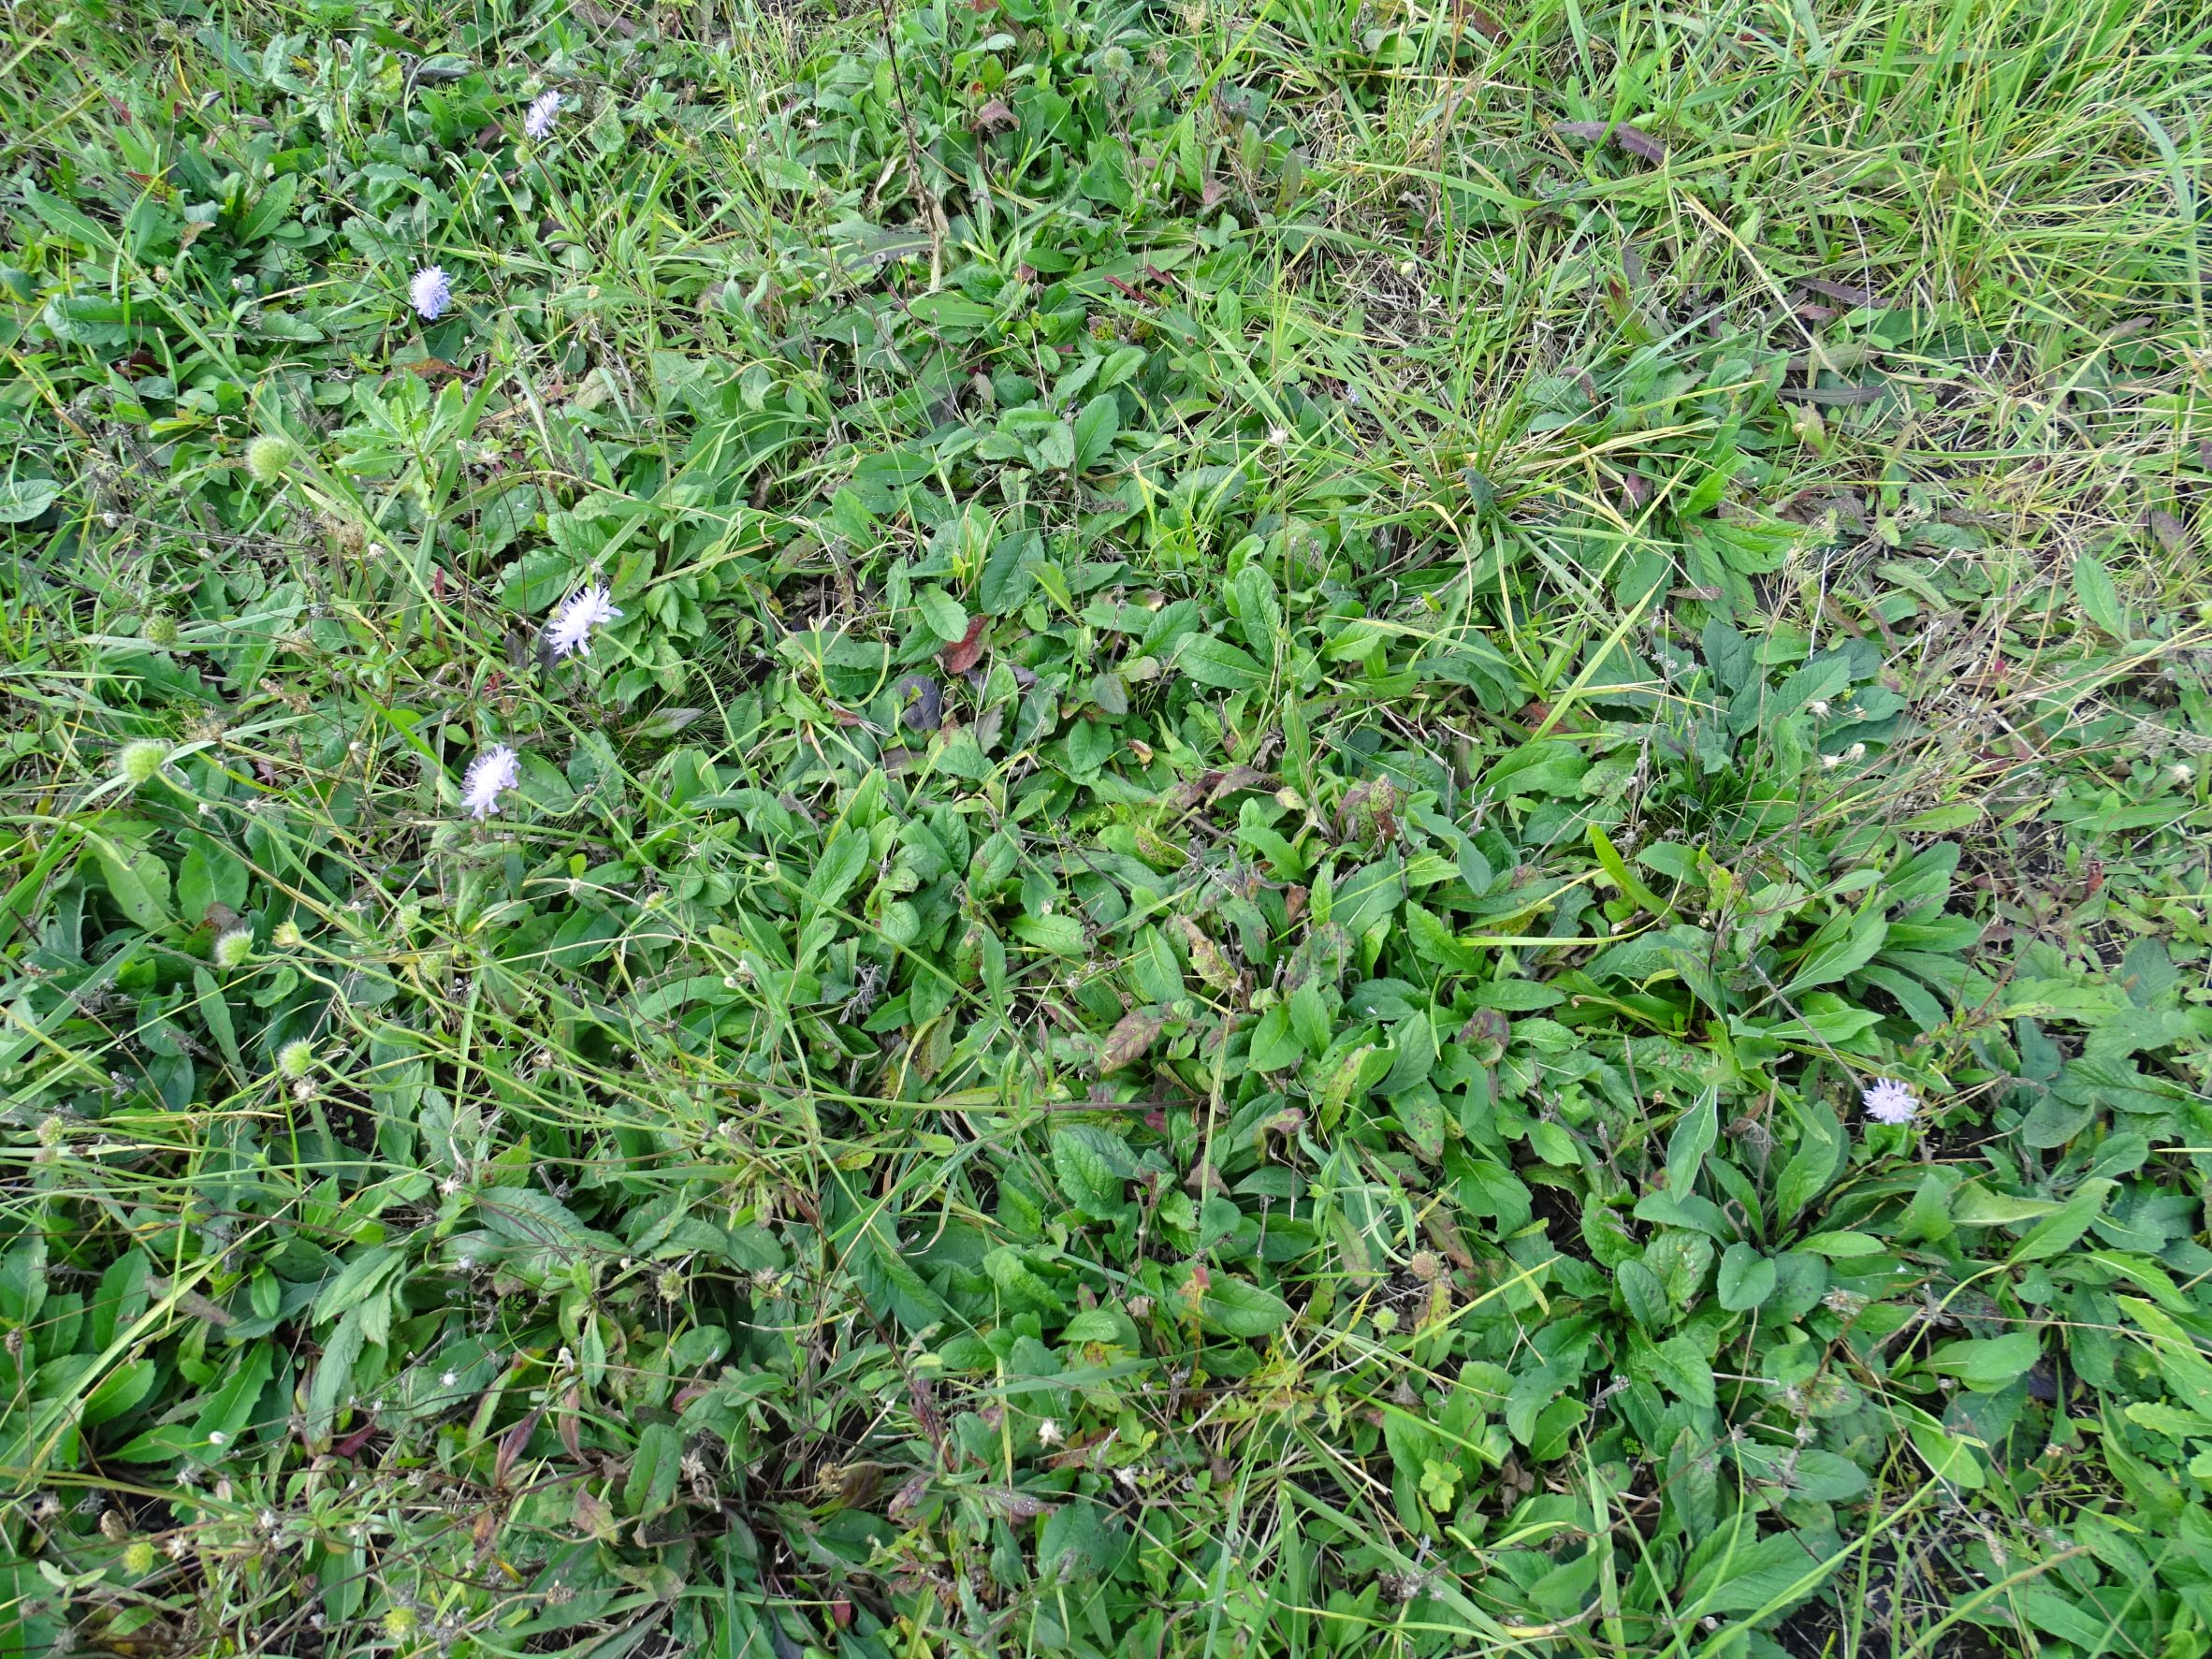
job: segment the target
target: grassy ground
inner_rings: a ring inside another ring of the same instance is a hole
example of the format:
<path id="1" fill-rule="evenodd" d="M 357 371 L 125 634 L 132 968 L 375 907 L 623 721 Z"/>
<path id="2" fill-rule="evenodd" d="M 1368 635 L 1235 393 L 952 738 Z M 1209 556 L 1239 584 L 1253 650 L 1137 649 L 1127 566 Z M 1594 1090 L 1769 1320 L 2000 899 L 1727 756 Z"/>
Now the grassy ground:
<path id="1" fill-rule="evenodd" d="M 1171 1655 L 2191 1656 L 2212 1652 L 2212 1013 L 2206 989 L 2212 814 L 2211 13 L 2137 1 L 1461 5 L 963 0 L 864 8 L 109 5 L 25 0 L 0 45 L 0 696 L 6 697 L 0 1049 L 0 1651 L 12 1654 Z M 566 596 L 604 582 L 620 617 L 558 656 L 543 629 Z M 518 758 L 493 816 L 465 811 L 470 764 L 500 745 Z M 436 265 L 452 307 L 417 317 L 410 281 Z"/>

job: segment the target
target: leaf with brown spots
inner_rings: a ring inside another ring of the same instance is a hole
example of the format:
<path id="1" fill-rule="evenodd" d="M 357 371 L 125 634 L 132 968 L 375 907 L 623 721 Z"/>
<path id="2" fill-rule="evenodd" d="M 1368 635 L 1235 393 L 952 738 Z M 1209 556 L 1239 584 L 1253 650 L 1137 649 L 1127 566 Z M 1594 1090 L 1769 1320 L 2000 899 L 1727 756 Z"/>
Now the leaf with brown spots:
<path id="1" fill-rule="evenodd" d="M 1136 1063 L 1146 1055 L 1163 1027 L 1164 1019 L 1155 1010 L 1141 1008 L 1130 1011 L 1114 1026 L 1102 1045 L 1099 1064 L 1101 1074 Z"/>
<path id="2" fill-rule="evenodd" d="M 1175 919 L 1186 939 L 1193 969 L 1209 988 L 1223 992 L 1234 989 L 1238 976 L 1217 946 L 1189 917 L 1179 916 Z"/>

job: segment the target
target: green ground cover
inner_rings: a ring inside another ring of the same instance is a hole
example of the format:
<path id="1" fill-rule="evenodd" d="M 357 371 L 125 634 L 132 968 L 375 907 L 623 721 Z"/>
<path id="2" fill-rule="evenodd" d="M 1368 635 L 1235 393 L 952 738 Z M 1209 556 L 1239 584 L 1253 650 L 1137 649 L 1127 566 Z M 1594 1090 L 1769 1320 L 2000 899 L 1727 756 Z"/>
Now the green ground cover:
<path id="1" fill-rule="evenodd" d="M 0 33 L 0 1652 L 905 1659 L 1008 1654 L 2190 1658 L 2212 1651 L 2212 931 L 2211 13 L 2201 5 L 1934 0 L 1459 5 L 975 0 L 604 9 L 591 0 L 143 7 L 24 0 Z"/>

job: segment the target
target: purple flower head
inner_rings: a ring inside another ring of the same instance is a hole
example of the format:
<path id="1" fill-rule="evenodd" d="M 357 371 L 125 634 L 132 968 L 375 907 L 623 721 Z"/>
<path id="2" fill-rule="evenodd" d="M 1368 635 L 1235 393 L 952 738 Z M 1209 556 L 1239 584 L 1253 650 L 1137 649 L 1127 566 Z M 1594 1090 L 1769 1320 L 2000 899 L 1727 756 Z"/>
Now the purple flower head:
<path id="1" fill-rule="evenodd" d="M 502 793 L 517 787 L 519 780 L 518 756 L 513 749 L 504 745 L 496 745 L 481 752 L 468 768 L 463 780 L 463 804 L 471 816 L 480 821 L 499 812 L 499 797 Z"/>
<path id="2" fill-rule="evenodd" d="M 450 280 L 441 268 L 433 265 L 417 271 L 410 282 L 409 290 L 411 304 L 425 321 L 437 321 L 452 304 L 452 289 Z"/>
<path id="3" fill-rule="evenodd" d="M 557 90 L 546 90 L 530 104 L 524 118 L 523 129 L 527 137 L 534 141 L 542 141 L 552 132 L 562 97 Z"/>
<path id="4" fill-rule="evenodd" d="M 1868 1117 L 1876 1123 L 1898 1126 L 1914 1122 L 1920 1110 L 1920 1103 L 1909 1085 L 1894 1080 L 1883 1079 L 1865 1088 L 1862 1093 L 1862 1104 Z"/>
<path id="5" fill-rule="evenodd" d="M 604 585 L 593 584 L 576 591 L 557 608 L 546 628 L 547 643 L 554 658 L 564 658 L 571 654 L 589 655 L 589 641 L 593 629 L 604 627 L 620 618 L 624 613 L 611 604 L 611 592 Z"/>

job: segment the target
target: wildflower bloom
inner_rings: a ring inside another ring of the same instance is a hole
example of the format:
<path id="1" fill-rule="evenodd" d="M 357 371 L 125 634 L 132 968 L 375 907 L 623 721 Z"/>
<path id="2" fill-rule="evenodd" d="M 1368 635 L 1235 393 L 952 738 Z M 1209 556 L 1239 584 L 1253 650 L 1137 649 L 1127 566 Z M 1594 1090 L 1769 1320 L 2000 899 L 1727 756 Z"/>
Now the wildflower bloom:
<path id="1" fill-rule="evenodd" d="M 1862 1094 L 1862 1104 L 1869 1118 L 1879 1123 L 1895 1126 L 1910 1123 L 1917 1116 L 1921 1104 L 1908 1084 L 1894 1080 L 1883 1079 L 1865 1088 Z"/>
<path id="2" fill-rule="evenodd" d="M 552 132 L 562 98 L 558 91 L 546 90 L 531 103 L 524 117 L 523 127 L 526 136 L 532 140 L 543 140 Z"/>
<path id="3" fill-rule="evenodd" d="M 499 811 L 499 797 L 502 793 L 517 787 L 519 780 L 518 757 L 513 749 L 505 745 L 495 745 L 482 752 L 468 767 L 463 783 L 463 804 L 471 816 L 481 821 Z"/>
<path id="4" fill-rule="evenodd" d="M 558 607 L 546 632 L 552 655 L 560 659 L 572 653 L 588 656 L 589 635 L 594 628 L 609 626 L 624 614 L 611 604 L 611 593 L 604 584 L 591 584 L 575 593 Z"/>
<path id="5" fill-rule="evenodd" d="M 409 285 L 410 300 L 415 310 L 427 321 L 437 321 L 452 304 L 452 287 L 448 276 L 440 267 L 432 265 L 425 268 L 415 273 Z"/>

